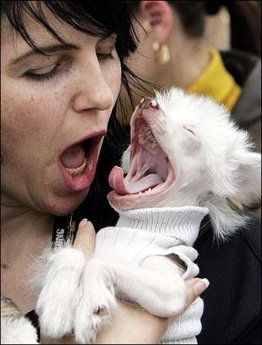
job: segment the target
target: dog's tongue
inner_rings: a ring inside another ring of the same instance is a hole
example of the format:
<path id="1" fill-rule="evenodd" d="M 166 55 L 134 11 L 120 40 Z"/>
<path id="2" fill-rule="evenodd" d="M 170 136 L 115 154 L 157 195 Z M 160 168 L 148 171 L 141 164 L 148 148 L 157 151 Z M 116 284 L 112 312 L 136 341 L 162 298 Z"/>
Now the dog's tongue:
<path id="1" fill-rule="evenodd" d="M 109 175 L 108 180 L 110 185 L 115 191 L 117 193 L 121 195 L 128 194 L 128 191 L 126 190 L 124 178 L 124 174 L 122 168 L 115 166 L 111 171 Z"/>
<path id="2" fill-rule="evenodd" d="M 65 167 L 69 169 L 76 168 L 82 165 L 85 159 L 85 152 L 83 147 L 80 143 L 79 145 L 76 145 L 68 149 L 63 153 L 61 157 L 61 161 Z"/>
<path id="3" fill-rule="evenodd" d="M 130 181 L 126 182 L 124 178 L 124 174 L 122 168 L 115 166 L 111 171 L 109 175 L 109 182 L 110 186 L 114 189 L 117 194 L 122 195 L 137 193 L 144 191 L 157 185 L 163 182 L 160 176 L 156 174 L 150 174 L 136 181 Z"/>

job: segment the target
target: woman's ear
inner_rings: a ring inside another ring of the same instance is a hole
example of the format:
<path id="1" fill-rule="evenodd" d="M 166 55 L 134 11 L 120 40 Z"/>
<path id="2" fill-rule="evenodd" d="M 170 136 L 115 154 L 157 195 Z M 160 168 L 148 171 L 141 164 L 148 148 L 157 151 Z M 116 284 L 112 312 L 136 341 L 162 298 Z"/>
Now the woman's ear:
<path id="1" fill-rule="evenodd" d="M 167 1 L 140 1 L 139 8 L 139 16 L 141 16 L 146 23 L 145 27 L 148 34 L 154 40 L 160 44 L 162 44 L 166 42 L 169 36 L 172 29 L 174 17 L 173 19 L 173 12 L 171 7 Z"/>

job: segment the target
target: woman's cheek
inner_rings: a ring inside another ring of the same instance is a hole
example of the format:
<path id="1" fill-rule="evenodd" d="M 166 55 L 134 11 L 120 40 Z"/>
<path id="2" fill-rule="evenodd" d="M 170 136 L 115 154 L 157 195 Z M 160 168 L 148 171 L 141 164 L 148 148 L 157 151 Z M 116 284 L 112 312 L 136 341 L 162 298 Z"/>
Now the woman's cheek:
<path id="1" fill-rule="evenodd" d="M 110 73 L 108 76 L 108 84 L 111 90 L 113 90 L 114 96 L 116 101 L 119 95 L 121 84 L 122 70 L 120 61 L 117 57 L 113 62 L 114 63 L 112 67 L 106 71 L 110 71 Z"/>

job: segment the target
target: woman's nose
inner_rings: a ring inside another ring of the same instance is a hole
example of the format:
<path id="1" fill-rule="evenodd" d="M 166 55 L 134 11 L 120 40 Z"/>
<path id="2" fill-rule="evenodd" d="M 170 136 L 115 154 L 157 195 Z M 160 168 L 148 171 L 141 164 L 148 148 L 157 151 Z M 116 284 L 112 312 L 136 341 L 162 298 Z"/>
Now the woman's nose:
<path id="1" fill-rule="evenodd" d="M 90 71 L 90 67 L 86 71 L 79 72 L 77 83 L 77 85 L 75 88 L 73 99 L 73 107 L 75 111 L 80 112 L 90 109 L 94 109 L 105 110 L 111 108 L 116 100 L 111 87 L 110 88 L 109 82 L 100 68 L 97 66 Z"/>

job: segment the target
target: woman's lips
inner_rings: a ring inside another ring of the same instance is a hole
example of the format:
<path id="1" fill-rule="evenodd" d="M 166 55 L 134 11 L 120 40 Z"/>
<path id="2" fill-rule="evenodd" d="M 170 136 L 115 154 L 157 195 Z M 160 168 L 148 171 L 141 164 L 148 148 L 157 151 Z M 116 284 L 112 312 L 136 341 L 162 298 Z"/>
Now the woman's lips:
<path id="1" fill-rule="evenodd" d="M 95 175 L 97 162 L 100 149 L 102 143 L 102 139 L 106 132 L 105 130 L 98 133 L 94 133 L 69 146 L 69 147 L 65 149 L 60 157 L 59 162 L 59 167 L 66 185 L 69 190 L 75 192 L 80 192 L 86 190 L 90 186 L 93 181 Z"/>

